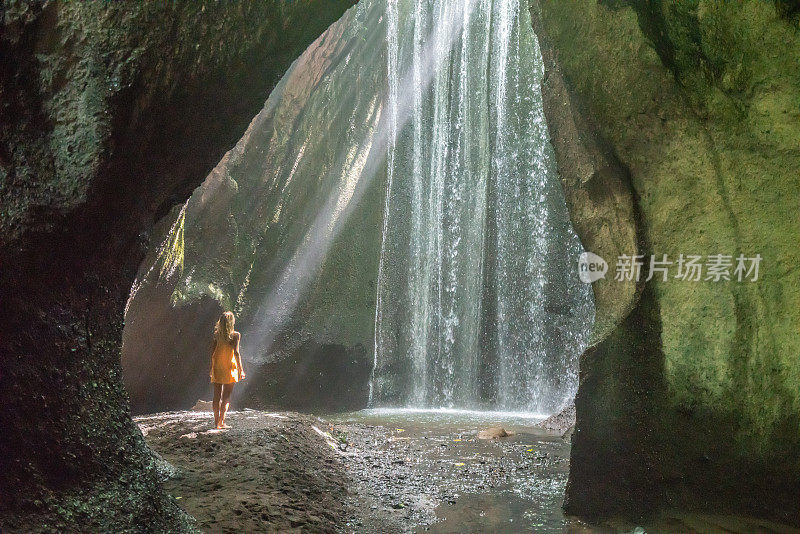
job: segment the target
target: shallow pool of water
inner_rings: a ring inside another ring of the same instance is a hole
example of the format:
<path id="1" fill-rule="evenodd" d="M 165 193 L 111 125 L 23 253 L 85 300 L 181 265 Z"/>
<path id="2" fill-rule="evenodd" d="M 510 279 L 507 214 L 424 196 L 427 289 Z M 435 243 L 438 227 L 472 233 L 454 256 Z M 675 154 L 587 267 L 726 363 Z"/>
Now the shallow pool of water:
<path id="1" fill-rule="evenodd" d="M 348 443 L 344 459 L 354 483 L 350 506 L 352 510 L 347 532 L 463 532 L 610 533 L 663 534 L 676 532 L 797 534 L 799 530 L 747 517 L 681 513 L 668 513 L 646 525 L 612 521 L 605 526 L 591 525 L 564 515 L 561 508 L 569 470 L 569 444 L 559 436 L 533 426 L 544 417 L 540 414 L 442 409 L 402 409 L 382 408 L 327 416 L 340 438 Z M 494 440 L 478 440 L 478 431 L 497 425 L 502 426 L 512 436 Z"/>
<path id="2" fill-rule="evenodd" d="M 379 525 L 394 525 L 388 530 L 447 532 L 561 532 L 575 523 L 564 517 L 561 506 L 568 473 L 569 445 L 561 437 L 533 426 L 545 417 L 541 414 L 443 409 L 383 409 L 366 410 L 326 417 L 343 433 L 350 444 L 348 465 L 358 487 L 355 507 L 369 506 L 368 518 L 354 517 L 352 527 L 354 531 L 367 531 Z M 511 436 L 493 440 L 478 439 L 478 432 L 493 426 L 502 426 Z"/>
<path id="3" fill-rule="evenodd" d="M 353 412 L 329 416 L 329 419 L 367 424 L 384 425 L 398 423 L 404 423 L 408 426 L 429 428 L 473 430 L 479 426 L 501 425 L 508 428 L 532 431 L 539 431 L 533 425 L 545 419 L 548 415 L 525 412 L 493 411 L 486 411 L 446 408 L 373 408 Z"/>

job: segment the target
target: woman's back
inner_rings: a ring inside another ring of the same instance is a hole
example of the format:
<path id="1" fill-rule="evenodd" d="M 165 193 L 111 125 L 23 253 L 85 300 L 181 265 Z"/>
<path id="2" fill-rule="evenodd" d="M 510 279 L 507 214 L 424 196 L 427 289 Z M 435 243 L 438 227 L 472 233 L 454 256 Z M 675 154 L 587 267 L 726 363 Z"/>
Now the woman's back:
<path id="1" fill-rule="evenodd" d="M 245 378 L 245 372 L 243 368 L 239 351 L 240 334 L 234 330 L 235 318 L 232 312 L 226 311 L 221 315 L 214 328 L 214 341 L 211 362 L 210 378 L 214 388 L 213 408 L 216 429 L 229 428 L 225 423 L 225 419 L 234 385 L 238 381 Z"/>
<path id="2" fill-rule="evenodd" d="M 234 354 L 239 338 L 239 332 L 233 332 L 230 339 L 226 339 L 221 336 L 215 337 L 215 345 L 212 357 L 211 382 L 223 384 L 228 384 L 238 382 L 239 378 L 238 368 Z"/>

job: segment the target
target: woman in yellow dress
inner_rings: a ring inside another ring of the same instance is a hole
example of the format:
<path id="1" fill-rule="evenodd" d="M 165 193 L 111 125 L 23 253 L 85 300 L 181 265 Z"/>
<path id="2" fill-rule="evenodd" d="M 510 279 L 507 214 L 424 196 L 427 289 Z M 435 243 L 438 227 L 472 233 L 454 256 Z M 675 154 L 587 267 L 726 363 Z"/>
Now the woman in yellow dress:
<path id="1" fill-rule="evenodd" d="M 232 312 L 226 311 L 216 323 L 214 331 L 214 342 L 211 360 L 210 380 L 214 387 L 213 400 L 213 408 L 216 429 L 230 428 L 225 422 L 225 418 L 229 405 L 230 399 L 235 383 L 245 378 L 245 373 L 241 363 L 239 344 L 241 336 L 239 332 L 234 331 L 235 318 Z"/>

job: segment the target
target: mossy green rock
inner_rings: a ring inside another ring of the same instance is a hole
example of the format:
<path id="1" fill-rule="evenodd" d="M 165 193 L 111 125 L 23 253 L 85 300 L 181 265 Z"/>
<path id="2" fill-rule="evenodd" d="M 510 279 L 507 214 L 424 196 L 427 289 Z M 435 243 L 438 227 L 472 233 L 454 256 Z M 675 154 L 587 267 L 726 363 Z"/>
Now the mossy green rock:
<path id="1" fill-rule="evenodd" d="M 668 255 L 673 262 L 681 255 L 733 255 L 734 270 L 737 256 L 762 257 L 757 281 L 686 281 L 656 277 L 644 286 L 631 316 L 584 357 L 568 506 L 572 512 L 600 516 L 664 507 L 684 507 L 752 513 L 800 524 L 800 357 L 800 246 L 800 32 L 795 11 L 780 3 L 699 1 L 568 2 L 541 0 L 542 23 L 572 96 L 608 145 L 608 149 L 628 171 L 642 239 L 641 254 Z M 593 448 L 611 444 L 609 451 L 637 471 L 629 477 L 576 465 L 576 455 L 587 462 Z M 653 498 L 637 499 L 634 480 L 640 480 Z M 598 301 L 598 320 L 606 312 Z"/>

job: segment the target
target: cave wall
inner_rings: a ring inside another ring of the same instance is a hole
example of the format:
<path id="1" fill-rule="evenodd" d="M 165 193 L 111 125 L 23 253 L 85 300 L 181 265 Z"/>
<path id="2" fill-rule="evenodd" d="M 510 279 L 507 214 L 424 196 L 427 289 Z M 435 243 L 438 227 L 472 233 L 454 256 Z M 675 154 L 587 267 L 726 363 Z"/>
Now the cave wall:
<path id="1" fill-rule="evenodd" d="M 578 145 L 592 145 L 617 164 L 621 183 L 634 206 L 609 212 L 628 219 L 635 229 L 638 254 L 667 254 L 674 262 L 680 254 L 729 255 L 762 256 L 758 281 L 641 281 L 633 294 L 595 286 L 598 319 L 609 325 L 582 358 L 570 479 L 565 508 L 570 513 L 596 518 L 649 515 L 670 508 L 751 514 L 800 525 L 800 360 L 798 354 L 800 315 L 800 249 L 800 86 L 798 12 L 796 2 L 630 1 L 609 2 L 544 0 L 531 6 L 541 17 L 539 35 L 553 56 L 546 85 L 551 93 L 547 113 L 568 197 L 606 198 L 611 190 L 606 184 L 594 190 L 569 178 L 576 173 L 562 158 L 571 145 L 570 119 L 589 125 Z M 604 256 L 613 274 L 616 257 L 602 254 L 620 234 L 598 233 L 582 202 L 569 203 L 575 225 L 587 248 Z"/>
<path id="2" fill-rule="evenodd" d="M 209 339 L 220 309 L 233 310 L 242 339 L 241 354 L 249 378 L 235 389 L 233 406 L 332 411 L 365 407 L 368 400 L 375 318 L 376 282 L 380 255 L 385 169 L 375 161 L 375 177 L 368 174 L 351 189 L 360 175 L 379 115 L 372 100 L 385 88 L 385 31 L 382 4 L 366 2 L 347 12 L 297 58 L 238 141 L 194 192 L 183 210 L 176 209 L 159 225 L 158 238 L 141 267 L 136 284 L 142 286 L 131 299 L 126 315 L 122 360 L 125 378 L 135 413 L 189 408 L 200 398 L 208 398 Z M 182 335 L 160 340 L 149 333 L 162 322 L 181 325 Z M 176 391 L 169 381 L 173 370 L 182 374 L 194 386 Z M 353 147 L 359 148 L 359 156 L 351 160 Z M 335 205 L 344 215 L 331 211 Z"/>
<path id="3" fill-rule="evenodd" d="M 139 264 L 146 253 L 153 223 L 178 201 L 186 198 L 242 133 L 290 62 L 353 2 L 349 1 L 311 0 L 251 2 L 4 2 L 0 8 L 0 247 L 0 320 L 5 325 L 0 341 L 0 386 L 4 392 L 4 408 L 0 417 L 0 526 L 13 530 L 75 530 L 122 531 L 142 529 L 178 531 L 191 527 L 189 518 L 161 491 L 157 466 L 131 418 L 119 366 L 124 307 Z"/>

